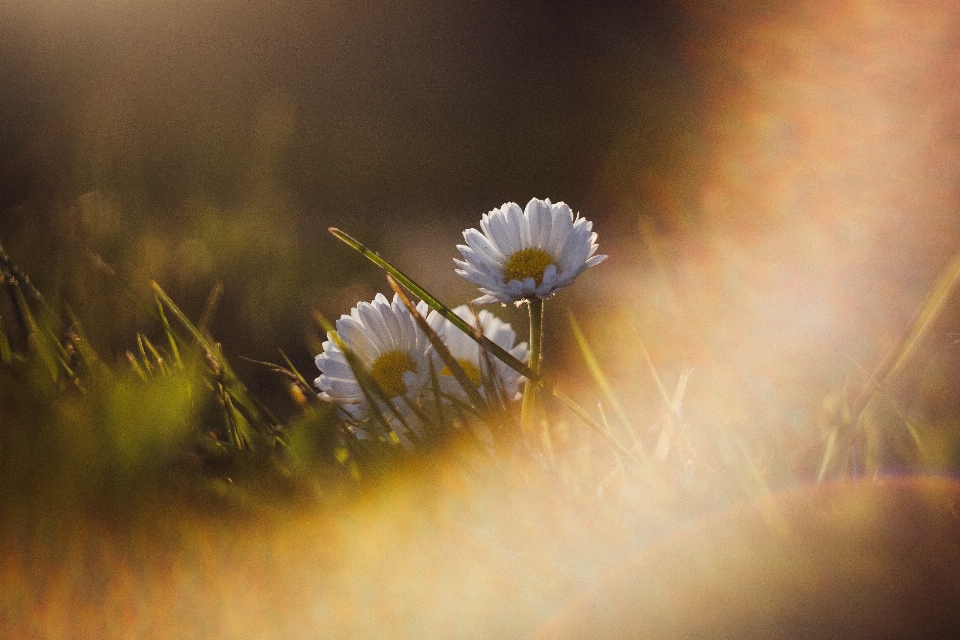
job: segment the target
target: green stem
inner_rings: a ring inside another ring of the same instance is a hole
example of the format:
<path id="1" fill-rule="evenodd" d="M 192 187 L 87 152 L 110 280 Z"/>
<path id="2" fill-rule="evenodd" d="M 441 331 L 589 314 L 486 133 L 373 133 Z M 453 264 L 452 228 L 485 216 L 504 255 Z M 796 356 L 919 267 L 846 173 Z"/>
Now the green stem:
<path id="1" fill-rule="evenodd" d="M 529 346 L 530 350 L 530 368 L 539 375 L 542 356 L 542 343 L 544 308 L 544 300 L 536 297 L 528 300 L 530 332 Z M 538 385 L 529 379 L 524 386 L 524 392 L 521 409 L 521 423 L 524 433 L 528 434 L 532 431 L 536 402 L 536 394 Z"/>

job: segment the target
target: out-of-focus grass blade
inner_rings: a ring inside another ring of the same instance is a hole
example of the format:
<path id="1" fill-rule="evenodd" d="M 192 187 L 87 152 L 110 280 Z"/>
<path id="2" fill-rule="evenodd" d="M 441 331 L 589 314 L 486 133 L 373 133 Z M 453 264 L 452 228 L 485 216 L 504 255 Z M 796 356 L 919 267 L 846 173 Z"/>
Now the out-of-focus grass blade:
<path id="1" fill-rule="evenodd" d="M 637 337 L 639 346 L 653 378 L 664 402 L 671 412 L 671 414 L 675 414 L 673 399 L 666 389 L 647 350 L 645 345 L 639 336 L 639 332 L 634 328 L 634 332 Z"/>
<path id="2" fill-rule="evenodd" d="M 302 376 L 298 371 L 293 370 L 291 364 L 289 369 L 280 365 L 274 363 L 241 356 L 239 357 L 241 360 L 262 366 L 268 369 L 272 372 L 281 375 L 286 378 L 291 382 L 301 387 L 305 387 L 306 382 Z M 287 358 L 288 365 L 290 364 Z"/>
<path id="3" fill-rule="evenodd" d="M 85 392 L 79 378 L 70 365 L 71 355 L 60 341 L 58 335 L 61 325 L 56 314 L 50 307 L 41 293 L 31 283 L 28 276 L 14 264 L 0 245 L 0 273 L 3 274 L 14 299 L 14 305 L 21 317 L 22 324 L 28 337 L 28 342 L 38 355 L 49 373 L 52 381 L 56 382 L 64 372 L 79 390 Z M 41 317 L 43 325 L 37 320 L 37 316 L 31 310 L 24 292 L 38 305 L 37 313 Z"/>
<path id="4" fill-rule="evenodd" d="M 13 358 L 12 352 L 6 330 L 5 329 L 2 317 L 0 317 L 0 361 L 6 364 L 10 363 Z"/>
<path id="5" fill-rule="evenodd" d="M 402 285 L 461 330 L 479 343 L 496 357 L 532 382 L 537 384 L 563 403 L 591 429 L 618 452 L 632 462 L 637 463 L 637 459 L 621 444 L 606 434 L 601 426 L 571 399 L 546 381 L 541 375 L 520 361 L 484 335 L 476 335 L 471 326 L 431 294 L 379 255 L 348 234 L 332 226 L 329 231 L 337 238 L 389 273 Z"/>
<path id="6" fill-rule="evenodd" d="M 835 426 L 831 431 L 828 437 L 818 471 L 817 476 L 817 482 L 821 482 L 825 476 L 834 454 L 836 443 L 838 428 Z"/>
<path id="7" fill-rule="evenodd" d="M 277 349 L 287 366 L 287 369 L 295 376 L 297 380 L 304 389 L 312 390 L 312 387 L 291 361 L 282 349 Z"/>
<path id="8" fill-rule="evenodd" d="M 242 451 L 252 449 L 250 442 L 241 426 L 242 417 L 236 409 L 231 396 L 223 385 L 219 385 L 220 397 L 224 411 L 225 420 L 230 438 L 235 448 Z"/>
<path id="9" fill-rule="evenodd" d="M 919 313 L 903 346 L 887 377 L 896 376 L 911 358 L 920 342 L 929 330 L 934 321 L 938 318 L 945 304 L 960 282 L 960 254 L 957 254 L 938 278 L 924 306 Z"/>
<path id="10" fill-rule="evenodd" d="M 945 304 L 960 282 L 960 254 L 959 252 L 941 273 L 925 303 L 916 315 L 908 331 L 901 341 L 898 348 L 891 349 L 871 376 L 885 386 L 898 375 L 911 359 L 920 343 L 942 311 Z M 852 413 L 854 424 L 872 401 L 880 387 L 871 386 L 862 390 L 853 404 Z"/>
<path id="11" fill-rule="evenodd" d="M 183 364 L 177 344 L 176 337 L 171 328 L 168 320 L 164 311 L 163 305 L 160 299 L 156 299 L 156 302 L 161 322 L 168 339 L 171 351 L 178 369 L 183 369 Z"/>
<path id="12" fill-rule="evenodd" d="M 280 423 L 273 415 L 247 388 L 232 370 L 220 351 L 219 346 L 213 343 L 192 323 L 156 282 L 151 282 L 151 286 L 155 294 L 183 325 L 204 351 L 208 358 L 215 362 L 221 373 L 222 379 L 227 386 L 233 401 L 242 405 L 251 416 L 255 416 L 253 425 L 260 425 L 269 437 L 275 439 L 275 433 L 280 430 Z"/>
<path id="13" fill-rule="evenodd" d="M 900 407 L 897 401 L 889 391 L 885 383 L 877 380 L 861 365 L 855 359 L 847 357 L 857 367 L 866 378 L 868 383 L 873 390 L 869 398 L 883 398 L 889 405 L 897 416 L 901 420 L 921 457 L 925 457 L 927 453 L 924 443 L 916 427 L 916 423 L 908 417 Z M 851 427 L 856 429 L 866 411 L 869 401 L 855 417 Z M 886 379 L 889 380 L 891 376 Z"/>
<path id="14" fill-rule="evenodd" d="M 443 400 L 440 388 L 439 380 L 434 363 L 435 362 L 429 361 L 430 372 L 431 388 L 433 397 L 435 414 L 438 416 L 438 420 L 443 420 L 445 413 L 443 410 Z"/>
<path id="15" fill-rule="evenodd" d="M 168 308 L 187 330 L 190 334 L 204 350 L 209 357 L 217 360 L 217 364 L 222 368 L 225 373 L 232 374 L 228 364 L 218 358 L 218 350 L 214 345 L 186 316 L 173 301 L 156 282 L 151 282 L 151 286 L 155 294 L 162 303 Z"/>
<path id="16" fill-rule="evenodd" d="M 592 430 L 620 454 L 629 461 L 635 464 L 639 464 L 639 462 L 632 452 L 631 452 L 618 441 L 606 433 L 604 429 L 579 406 L 575 402 L 551 384 L 544 386 L 549 393 L 562 402 Z"/>
<path id="17" fill-rule="evenodd" d="M 65 304 L 66 311 L 71 323 L 70 331 L 72 344 L 86 367 L 95 377 L 110 379 L 114 378 L 112 369 L 104 363 L 93 347 L 82 325 L 71 308 Z"/>
<path id="18" fill-rule="evenodd" d="M 135 356 L 132 352 L 128 350 L 126 354 L 127 359 L 131 366 L 134 372 L 140 377 L 143 382 L 147 383 L 150 379 L 149 377 L 140 365 Z"/>
<path id="19" fill-rule="evenodd" d="M 205 335 L 210 335 L 209 330 L 209 326 L 222 298 L 224 287 L 222 281 L 217 281 L 214 286 L 209 295 L 197 326 L 198 330 Z"/>
<path id="20" fill-rule="evenodd" d="M 144 338 L 142 334 L 138 332 L 137 335 L 137 341 L 141 359 L 144 368 L 148 375 L 152 376 L 154 374 L 153 367 L 147 355 L 144 343 Z"/>
<path id="21" fill-rule="evenodd" d="M 151 355 L 160 375 L 166 375 L 169 371 L 164 357 L 152 343 L 147 336 L 143 335 L 143 343 L 150 355 Z"/>
<path id="22" fill-rule="evenodd" d="M 568 316 L 571 328 L 586 363 L 589 372 L 620 420 L 626 426 L 630 425 L 625 411 L 614 393 L 609 381 L 603 372 L 596 357 L 572 312 L 568 310 Z"/>
<path id="23" fill-rule="evenodd" d="M 400 412 L 379 384 L 372 376 L 358 357 L 343 341 L 331 323 L 318 311 L 314 311 L 314 317 L 323 329 L 344 355 L 370 407 L 372 413 L 383 430 L 383 435 L 388 437 L 393 430 L 388 421 L 381 412 L 380 405 L 376 400 L 380 399 L 406 430 L 412 431 Z"/>
<path id="24" fill-rule="evenodd" d="M 29 307 L 18 280 L 10 278 L 9 283 L 17 309 L 20 314 L 22 322 L 28 336 L 28 340 L 35 349 L 53 381 L 57 380 L 59 376 L 59 365 L 65 364 L 59 354 L 52 347 L 50 337 L 46 335 L 38 324 Z"/>
<path id="25" fill-rule="evenodd" d="M 45 310 L 50 311 L 46 301 L 42 294 L 33 285 L 29 278 L 11 259 L 4 249 L 0 244 L 0 265 L 8 272 L 12 280 L 11 284 L 16 284 L 26 290 L 27 294 Z"/>

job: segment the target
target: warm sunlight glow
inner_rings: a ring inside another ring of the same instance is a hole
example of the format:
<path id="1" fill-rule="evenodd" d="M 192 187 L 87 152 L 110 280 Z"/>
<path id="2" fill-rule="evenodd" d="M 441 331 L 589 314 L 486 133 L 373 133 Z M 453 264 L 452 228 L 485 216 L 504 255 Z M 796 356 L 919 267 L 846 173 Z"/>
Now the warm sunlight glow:
<path id="1" fill-rule="evenodd" d="M 905 630 L 960 637 L 960 67 L 960 2 L 867 0 L 501 3 L 493 0 L 379 3 L 296 0 L 16 0 L 0 9 L 0 635 L 4 638 L 385 638 L 660 638 L 903 637 Z"/>

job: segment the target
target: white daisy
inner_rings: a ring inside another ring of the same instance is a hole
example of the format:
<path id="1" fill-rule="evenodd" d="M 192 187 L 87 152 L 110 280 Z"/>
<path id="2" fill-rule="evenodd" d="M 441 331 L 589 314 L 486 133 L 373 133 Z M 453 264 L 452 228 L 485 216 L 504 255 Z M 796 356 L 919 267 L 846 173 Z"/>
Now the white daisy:
<path id="1" fill-rule="evenodd" d="M 431 311 L 427 318 L 428 323 L 442 340 L 472 382 L 479 387 L 485 398 L 498 389 L 502 390 L 505 398 L 512 400 L 519 398 L 519 384 L 525 378 L 494 356 L 484 357 L 481 346 L 477 342 L 435 311 Z M 468 306 L 462 305 L 452 310 L 472 326 L 477 327 L 477 320 L 484 335 L 519 360 L 525 361 L 529 351 L 526 342 L 517 343 L 517 337 L 510 324 L 502 321 L 487 310 L 480 310 L 476 317 Z M 437 356 L 437 370 L 441 373 L 439 380 L 442 392 L 466 401 L 466 393 Z"/>
<path id="2" fill-rule="evenodd" d="M 592 222 L 578 216 L 563 202 L 552 204 L 549 199 L 541 200 L 533 198 L 522 212 L 516 203 L 508 203 L 483 215 L 481 222 L 482 233 L 473 227 L 463 232 L 467 245 L 457 245 L 464 260 L 454 260 L 458 266 L 457 273 L 477 285 L 485 295 L 475 300 L 476 305 L 497 301 L 512 302 L 534 298 L 547 298 L 568 285 L 587 268 L 604 260 L 606 255 L 595 255 L 597 234 L 592 232 Z"/>
<path id="3" fill-rule="evenodd" d="M 336 321 L 336 331 L 342 341 L 358 358 L 389 397 L 393 406 L 401 413 L 412 430 L 420 432 L 419 423 L 409 407 L 409 402 L 414 404 L 430 381 L 430 359 L 432 351 L 428 340 L 398 296 L 394 296 L 392 303 L 382 294 L 378 294 L 372 303 L 363 302 Z M 322 399 L 336 403 L 347 420 L 358 423 L 372 416 L 369 403 L 345 356 L 328 333 L 328 340 L 323 343 L 323 352 L 316 357 L 316 364 L 321 373 L 314 382 Z M 388 421 L 401 442 L 405 440 L 403 427 L 386 406 L 379 406 L 379 411 Z M 421 302 L 417 309 L 426 314 L 427 306 Z"/>

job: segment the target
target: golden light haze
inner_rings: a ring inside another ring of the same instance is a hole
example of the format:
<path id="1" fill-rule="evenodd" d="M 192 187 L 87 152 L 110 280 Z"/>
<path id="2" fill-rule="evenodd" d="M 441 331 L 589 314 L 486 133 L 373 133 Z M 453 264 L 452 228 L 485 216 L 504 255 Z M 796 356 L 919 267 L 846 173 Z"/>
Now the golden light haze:
<path id="1" fill-rule="evenodd" d="M 3 155 L 0 229 L 37 272 L 64 258 L 48 246 L 84 247 L 115 266 L 138 287 L 164 280 L 197 316 L 213 281 L 227 280 L 225 302 L 213 328 L 226 353 L 273 360 L 279 342 L 307 372 L 313 355 L 302 345 L 311 307 L 334 317 L 383 285 L 380 275 L 324 235 L 331 224 L 353 231 L 429 288 L 433 277 L 452 307 L 476 294 L 452 275 L 457 233 L 503 202 L 550 196 L 593 220 L 604 261 L 547 304 L 546 371 L 581 404 L 614 420 L 615 409 L 588 376 L 562 311 L 572 309 L 639 438 L 648 472 L 622 475 L 614 456 L 573 417 L 557 409 L 546 456 L 484 464 L 455 447 L 426 457 L 339 511 L 307 514 L 255 509 L 244 519 L 201 517 L 174 498 L 118 524 L 80 515 L 50 541 L 28 535 L 1 540 L 0 593 L 16 593 L 5 610 L 20 633 L 47 637 L 480 638 L 532 637 L 552 622 L 594 620 L 582 604 L 606 584 L 644 585 L 644 569 L 696 602 L 702 563 L 734 556 L 700 554 L 702 537 L 714 534 L 750 559 L 742 592 L 716 579 L 734 614 L 802 616 L 783 604 L 794 592 L 815 593 L 820 578 L 889 615 L 876 620 L 904 630 L 928 602 L 924 589 L 957 583 L 868 560 L 916 551 L 920 569 L 960 566 L 956 535 L 957 488 L 945 480 L 862 485 L 841 480 L 878 472 L 955 472 L 960 459 L 958 301 L 949 295 L 897 369 L 879 366 L 900 348 L 935 284 L 960 249 L 960 5 L 944 1 L 673 2 L 669 6 L 607 2 L 595 10 L 530 6 L 513 15 L 491 1 L 475 5 L 281 2 L 275 13 L 247 1 L 191 4 L 103 1 L 96 3 L 39 2 L 0 9 L 27 27 L 5 49 L 29 54 L 29 70 L 2 76 L 23 91 L 23 104 L 7 97 L 10 114 L 45 113 L 42 127 L 2 130 L 17 152 Z M 103 24 L 93 17 L 110 5 L 117 21 L 105 41 L 126 55 L 117 60 L 76 27 Z M 681 411 L 667 411 L 649 366 L 655 367 L 668 395 L 685 382 Z M 64 60 L 76 45 L 96 70 L 75 71 Z M 638 587 L 638 611 L 657 613 L 657 596 Z M 898 513 L 912 513 L 931 526 L 911 534 Z M 774 557 L 781 547 L 797 551 L 803 569 Z M 851 409 L 866 393 L 862 423 L 851 424 Z M 848 434 L 866 424 L 876 438 L 855 442 Z M 700 617 L 664 621 L 663 636 Z M 866 561 L 836 567 L 848 547 Z M 783 575 L 778 590 L 763 593 L 768 575 Z M 820 531 L 835 545 L 815 556 Z M 18 158 L 38 169 L 20 181 Z M 84 291 L 100 285 L 80 273 Z M 62 246 L 50 238 L 76 230 Z M 105 324 L 104 339 L 123 339 Z"/>

